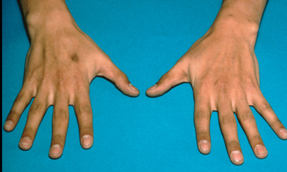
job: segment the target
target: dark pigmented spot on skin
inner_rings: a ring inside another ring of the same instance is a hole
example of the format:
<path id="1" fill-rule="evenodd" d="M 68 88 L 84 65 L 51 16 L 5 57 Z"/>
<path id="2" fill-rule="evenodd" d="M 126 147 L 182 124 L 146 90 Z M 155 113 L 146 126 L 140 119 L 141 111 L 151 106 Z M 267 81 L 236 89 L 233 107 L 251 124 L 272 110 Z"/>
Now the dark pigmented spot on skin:
<path id="1" fill-rule="evenodd" d="M 77 62 L 79 61 L 79 56 L 75 53 L 74 52 L 71 56 L 72 61 Z"/>

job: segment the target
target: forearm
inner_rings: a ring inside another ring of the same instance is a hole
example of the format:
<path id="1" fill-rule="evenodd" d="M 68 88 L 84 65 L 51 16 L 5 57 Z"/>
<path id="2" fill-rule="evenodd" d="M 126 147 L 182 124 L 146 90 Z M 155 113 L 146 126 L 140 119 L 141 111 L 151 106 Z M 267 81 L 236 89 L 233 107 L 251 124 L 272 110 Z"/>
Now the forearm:
<path id="1" fill-rule="evenodd" d="M 23 12 L 23 16 L 28 28 L 29 35 L 32 37 L 40 31 L 48 28 L 54 30 L 59 28 L 59 27 L 72 25 L 76 25 L 76 24 L 65 2 L 65 0 L 20 0 L 20 2 Z"/>

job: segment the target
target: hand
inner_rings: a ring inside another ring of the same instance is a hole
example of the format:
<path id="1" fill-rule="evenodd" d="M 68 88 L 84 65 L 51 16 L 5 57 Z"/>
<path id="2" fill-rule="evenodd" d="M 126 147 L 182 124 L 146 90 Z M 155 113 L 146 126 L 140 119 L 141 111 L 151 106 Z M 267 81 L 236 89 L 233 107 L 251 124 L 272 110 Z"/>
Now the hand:
<path id="1" fill-rule="evenodd" d="M 95 76 L 101 76 L 105 77 L 111 81 L 125 94 L 131 96 L 136 96 L 140 93 L 135 87 L 131 85 L 126 75 L 114 65 L 110 58 L 101 50 L 91 38 L 81 31 L 69 15 L 68 19 L 63 16 L 55 22 L 55 16 L 60 16 L 62 12 L 57 11 L 49 14 L 50 16 L 40 21 L 46 21 L 45 23 L 37 22 L 37 26 L 29 24 L 30 28 L 29 33 L 31 37 L 31 46 L 28 52 L 26 61 L 23 87 L 19 93 L 6 120 L 4 127 L 5 131 L 12 131 L 16 125 L 23 111 L 34 96 L 34 100 L 29 111 L 27 121 L 19 145 L 21 149 L 27 150 L 31 148 L 39 125 L 48 107 L 54 104 L 52 140 L 49 155 L 52 158 L 60 158 L 64 147 L 69 118 L 68 106 L 73 105 L 77 117 L 82 147 L 86 149 L 90 148 L 93 143 L 93 137 L 92 110 L 89 95 L 89 85 Z M 27 22 L 30 24 L 31 19 Z"/>
<path id="2" fill-rule="evenodd" d="M 262 140 L 257 128 L 255 119 L 249 106 L 254 106 L 278 136 L 282 139 L 287 139 L 287 134 L 286 130 L 262 94 L 259 87 L 259 73 L 257 60 L 254 51 L 254 47 L 257 35 L 257 30 L 256 26 L 247 27 L 250 31 L 241 31 L 240 23 L 236 23 L 232 20 L 225 20 L 228 24 L 220 26 L 212 26 L 208 32 L 191 46 L 191 47 L 166 74 L 163 75 L 157 83 L 146 91 L 147 95 L 152 97 L 159 96 L 163 94 L 173 87 L 184 82 L 189 82 L 192 86 L 194 90 L 194 99 L 195 103 L 194 118 L 198 148 L 201 153 L 208 154 L 211 148 L 211 141 L 209 127 L 211 115 L 212 111 L 217 111 L 220 125 L 230 159 L 236 165 L 242 164 L 244 160 L 238 139 L 236 121 L 234 116 L 234 112 L 245 132 L 256 157 L 264 159 L 267 155 L 267 151 Z"/>

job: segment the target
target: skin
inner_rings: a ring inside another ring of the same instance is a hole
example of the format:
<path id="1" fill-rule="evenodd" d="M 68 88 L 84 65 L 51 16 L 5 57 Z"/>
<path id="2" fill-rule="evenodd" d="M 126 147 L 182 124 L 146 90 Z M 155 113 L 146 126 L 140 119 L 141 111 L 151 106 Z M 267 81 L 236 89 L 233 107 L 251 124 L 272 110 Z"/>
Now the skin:
<path id="1" fill-rule="evenodd" d="M 238 139 L 236 121 L 234 114 L 235 113 L 247 137 L 256 157 L 261 158 L 265 158 L 268 154 L 257 128 L 255 119 L 249 106 L 253 106 L 281 139 L 287 139 L 287 131 L 276 115 L 269 104 L 261 93 L 259 85 L 259 69 L 257 59 L 254 52 L 254 48 L 261 18 L 263 12 L 266 4 L 266 0 L 223 0 L 222 6 L 213 24 L 204 36 L 194 43 L 191 47 L 177 62 L 167 73 L 163 75 L 157 83 L 146 91 L 147 95 L 153 97 L 159 96 L 163 94 L 173 87 L 181 83 L 188 82 L 192 85 L 194 92 L 195 107 L 194 114 L 194 120 L 199 151 L 204 154 L 208 154 L 211 149 L 211 141 L 209 128 L 211 113 L 217 111 L 221 130 L 224 138 L 228 154 L 232 163 L 239 165 L 243 163 L 244 159 Z"/>
<path id="2" fill-rule="evenodd" d="M 50 158 L 59 158 L 62 154 L 65 142 L 69 118 L 68 106 L 73 105 L 77 117 L 79 128 L 81 144 L 83 148 L 87 149 L 91 147 L 93 143 L 93 136 L 92 111 L 89 93 L 89 85 L 96 76 L 101 76 L 106 78 L 113 82 L 120 91 L 129 96 L 138 96 L 140 91 L 131 85 L 126 75 L 114 65 L 110 58 L 105 54 L 89 36 L 82 32 L 75 22 L 63 0 L 21 0 L 21 4 L 31 43 L 26 59 L 24 80 L 23 85 L 13 105 L 4 125 L 5 131 L 12 131 L 15 127 L 23 111 L 33 98 L 33 102 L 29 110 L 26 124 L 18 146 L 24 150 L 30 149 L 32 145 L 40 123 L 48 107 L 54 105 L 52 138 L 49 154 Z"/>
<path id="3" fill-rule="evenodd" d="M 236 122 L 233 113 L 235 112 L 247 136 L 256 156 L 261 159 L 267 157 L 267 151 L 258 131 L 254 117 L 249 106 L 254 106 L 270 125 L 277 135 L 282 139 L 287 139 L 287 134 L 286 130 L 273 111 L 261 92 L 259 86 L 259 72 L 258 65 L 254 50 L 259 24 L 267 0 L 255 0 L 251 1 L 243 0 L 224 0 L 220 12 L 208 32 L 192 46 L 180 60 L 160 79 L 156 85 L 146 91 L 148 96 L 160 96 L 172 87 L 184 82 L 190 82 L 194 90 L 195 107 L 194 118 L 199 151 L 206 155 L 210 152 L 211 146 L 209 128 L 211 111 L 218 111 L 220 125 L 230 159 L 233 163 L 238 165 L 243 163 L 243 157 L 238 139 Z M 29 111 L 26 125 L 19 143 L 19 147 L 24 150 L 30 149 L 41 121 L 48 107 L 54 105 L 52 142 L 49 153 L 50 158 L 59 158 L 63 153 L 69 117 L 68 106 L 73 105 L 78 119 L 82 148 L 89 149 L 93 143 L 92 110 L 89 95 L 89 83 L 97 76 L 102 76 L 112 81 L 125 95 L 136 96 L 140 93 L 129 81 L 125 74 L 116 67 L 108 56 L 99 48 L 93 40 L 79 29 L 72 17 L 66 5 L 64 0 L 42 0 L 39 4 L 38 0 L 20 0 L 31 43 L 31 46 L 27 54 L 23 86 L 14 103 L 4 125 L 5 131 L 13 131 L 23 111 L 34 97 L 34 100 Z"/>

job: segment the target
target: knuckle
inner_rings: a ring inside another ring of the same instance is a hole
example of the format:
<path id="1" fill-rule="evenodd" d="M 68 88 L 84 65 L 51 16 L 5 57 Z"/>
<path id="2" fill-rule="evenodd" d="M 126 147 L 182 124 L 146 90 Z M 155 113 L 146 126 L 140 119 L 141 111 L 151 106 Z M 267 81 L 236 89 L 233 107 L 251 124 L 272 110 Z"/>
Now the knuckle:
<path id="1" fill-rule="evenodd" d="M 254 142 L 255 141 L 262 142 L 262 140 L 260 136 L 261 135 L 256 135 L 251 138 Z"/>
<path id="2" fill-rule="evenodd" d="M 282 126 L 282 124 L 280 120 L 276 117 L 273 121 L 272 124 L 274 126 Z"/>
<path id="3" fill-rule="evenodd" d="M 233 148 L 239 148 L 240 146 L 239 142 L 237 140 L 233 140 L 228 143 L 228 147 Z"/>
<path id="4" fill-rule="evenodd" d="M 83 90 L 87 89 L 89 83 L 85 82 L 87 81 L 83 79 L 84 78 L 79 75 L 74 75 L 73 77 L 74 81 L 73 82 L 76 89 Z"/>
<path id="5" fill-rule="evenodd" d="M 219 79 L 214 82 L 214 86 L 218 88 L 218 91 L 223 93 L 227 92 L 229 85 L 229 83 L 227 79 L 223 78 L 224 79 Z"/>
<path id="6" fill-rule="evenodd" d="M 272 109 L 271 105 L 267 102 L 264 102 L 262 106 L 262 111 L 268 111 L 272 110 Z"/>
<path id="7" fill-rule="evenodd" d="M 80 105 L 78 108 L 78 114 L 81 115 L 92 114 L 92 112 L 91 108 L 89 104 L 82 104 L 84 105 Z"/>
<path id="8" fill-rule="evenodd" d="M 127 75 L 123 72 L 121 71 L 116 74 L 118 77 L 127 78 Z"/>
<path id="9" fill-rule="evenodd" d="M 80 130 L 82 131 L 80 132 L 84 134 L 81 135 L 86 135 L 83 133 L 87 133 L 92 136 L 92 134 L 91 134 L 93 131 L 93 125 L 84 125 L 86 126 L 82 126 Z"/>
<path id="10" fill-rule="evenodd" d="M 255 119 L 253 113 L 249 111 L 248 111 L 246 112 L 245 112 L 240 115 L 239 114 L 239 119 L 244 122 L 245 121 L 254 121 Z"/>
<path id="11" fill-rule="evenodd" d="M 120 82 L 121 81 L 125 82 L 129 82 L 128 78 L 126 74 L 124 72 L 120 71 L 121 72 L 117 72 L 115 75 L 115 82 Z"/>
<path id="12" fill-rule="evenodd" d="M 26 134 L 31 135 L 35 133 L 33 129 L 34 128 L 29 127 L 25 127 L 23 131 L 23 134 Z"/>
<path id="13" fill-rule="evenodd" d="M 166 73 L 161 77 L 157 83 L 159 85 L 163 84 L 163 85 L 167 87 L 171 87 L 173 85 L 175 78 L 172 77 L 169 72 L 167 73 Z"/>
<path id="14" fill-rule="evenodd" d="M 159 79 L 162 80 L 167 80 L 171 78 L 169 74 L 170 73 L 166 73 Z"/>
<path id="15" fill-rule="evenodd" d="M 45 79 L 45 76 L 43 68 L 39 67 L 38 67 L 34 68 L 34 69 L 27 72 L 27 75 L 25 75 L 25 79 L 24 80 L 31 83 L 40 83 L 43 79 L 44 77 Z"/>
<path id="16" fill-rule="evenodd" d="M 196 131 L 197 138 L 198 140 L 207 139 L 209 136 L 208 132 L 204 131 L 198 131 L 197 133 Z"/>
<path id="17" fill-rule="evenodd" d="M 44 106 L 39 103 L 33 103 L 30 108 L 30 114 L 35 114 L 39 113 L 39 112 L 43 107 Z"/>
<path id="18" fill-rule="evenodd" d="M 60 88 L 64 86 L 65 81 L 65 77 L 62 72 L 59 72 L 57 75 L 57 87 Z"/>
<path id="19" fill-rule="evenodd" d="M 17 96 L 14 102 L 15 103 L 21 102 L 22 101 L 24 97 L 24 93 L 20 92 Z"/>
<path id="20" fill-rule="evenodd" d="M 19 116 L 19 113 L 16 111 L 12 109 L 11 109 L 8 115 L 9 118 L 14 118 Z"/>
<path id="21" fill-rule="evenodd" d="M 54 118 L 56 119 L 67 120 L 68 118 L 68 112 L 63 109 L 58 109 L 60 110 L 56 110 L 54 113 Z"/>
<path id="22" fill-rule="evenodd" d="M 207 114 L 206 112 L 201 110 L 202 111 L 199 111 L 194 114 L 194 118 L 195 122 L 201 121 L 204 120 L 208 120 L 209 118 L 208 112 Z"/>
<path id="23" fill-rule="evenodd" d="M 208 95 L 210 95 L 210 92 L 212 88 L 211 88 L 209 83 L 205 81 L 204 82 L 198 83 L 194 88 L 194 94 L 196 99 L 199 98 L 204 99 L 208 99 Z"/>
<path id="24" fill-rule="evenodd" d="M 58 142 L 63 142 L 65 140 L 65 136 L 60 134 L 55 134 L 54 136 L 53 134 L 52 140 L 55 142 L 60 143 Z"/>
<path id="25" fill-rule="evenodd" d="M 244 83 L 249 86 L 251 87 L 255 87 L 256 86 L 255 82 L 256 84 L 256 79 L 255 78 L 247 77 L 244 79 Z"/>
<path id="26" fill-rule="evenodd" d="M 223 125 L 232 125 L 236 124 L 235 118 L 232 116 L 223 116 L 225 117 L 221 117 L 220 120 L 220 124 Z"/>

